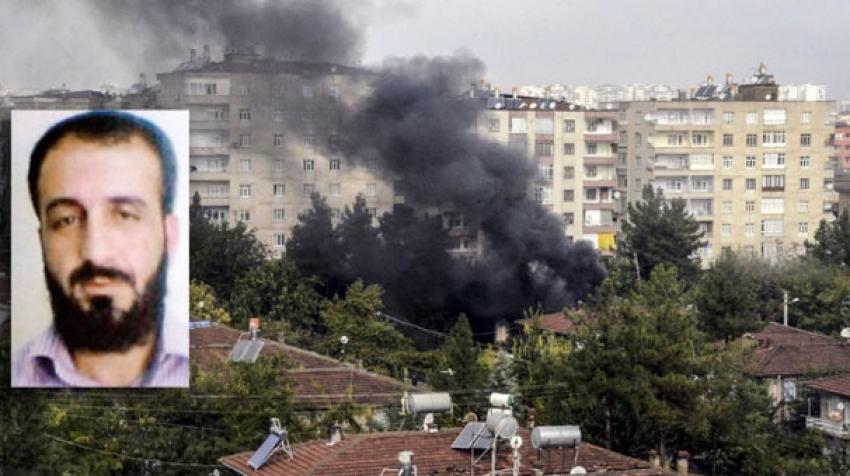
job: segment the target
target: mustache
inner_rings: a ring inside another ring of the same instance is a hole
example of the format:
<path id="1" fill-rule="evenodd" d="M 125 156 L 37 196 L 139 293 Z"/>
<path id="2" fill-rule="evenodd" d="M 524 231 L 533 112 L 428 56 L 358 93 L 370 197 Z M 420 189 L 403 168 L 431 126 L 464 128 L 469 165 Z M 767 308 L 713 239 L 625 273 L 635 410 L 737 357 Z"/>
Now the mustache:
<path id="1" fill-rule="evenodd" d="M 135 286 L 135 280 L 132 276 L 125 272 L 115 268 L 107 267 L 96 265 L 90 261 L 86 261 L 79 267 L 72 272 L 69 277 L 69 282 L 71 286 L 77 285 L 96 278 L 105 278 L 121 280 L 131 285 Z"/>

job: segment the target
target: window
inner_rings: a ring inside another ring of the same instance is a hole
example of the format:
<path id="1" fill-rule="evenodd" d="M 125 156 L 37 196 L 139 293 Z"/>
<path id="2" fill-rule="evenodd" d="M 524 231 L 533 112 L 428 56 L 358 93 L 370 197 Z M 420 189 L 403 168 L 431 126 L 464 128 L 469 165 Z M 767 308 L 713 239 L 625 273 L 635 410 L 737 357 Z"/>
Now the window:
<path id="1" fill-rule="evenodd" d="M 565 167 L 564 168 L 564 174 L 563 178 L 566 179 L 573 179 L 574 177 L 574 167 L 572 166 L 567 166 Z"/>
<path id="2" fill-rule="evenodd" d="M 273 196 L 276 197 L 283 197 L 285 194 L 285 184 L 281 183 L 277 183 L 273 184 Z"/>
<path id="3" fill-rule="evenodd" d="M 585 176 L 588 178 L 593 178 L 597 177 L 598 170 L 598 166 L 586 166 L 585 169 Z"/>
<path id="4" fill-rule="evenodd" d="M 273 137 L 273 145 L 276 146 L 283 146 L 284 142 L 284 135 L 282 134 L 274 134 Z"/>
<path id="5" fill-rule="evenodd" d="M 726 146 L 733 146 L 734 140 L 734 135 L 732 134 L 723 134 L 723 145 Z"/>
<path id="6" fill-rule="evenodd" d="M 745 190 L 755 190 L 756 188 L 756 179 L 752 178 L 748 178 L 746 179 L 745 180 Z"/>
<path id="7" fill-rule="evenodd" d="M 810 156 L 801 156 L 799 162 L 801 168 L 809 168 L 810 166 Z"/>
<path id="8" fill-rule="evenodd" d="M 785 168 L 785 153 L 765 153 L 763 156 L 763 168 Z"/>
<path id="9" fill-rule="evenodd" d="M 553 141 L 535 141 L 535 156 L 553 156 Z"/>
<path id="10" fill-rule="evenodd" d="M 273 210 L 273 221 L 277 223 L 282 223 L 285 219 L 285 213 L 284 209 L 280 208 Z"/>
<path id="11" fill-rule="evenodd" d="M 372 171 L 377 170 L 377 160 L 373 158 L 371 158 L 367 160 L 366 165 L 367 169 Z"/>
<path id="12" fill-rule="evenodd" d="M 369 197 L 375 197 L 377 193 L 377 187 L 376 183 L 367 183 L 366 186 L 366 196 Z"/>
<path id="13" fill-rule="evenodd" d="M 527 121 L 525 118 L 512 117 L 510 120 L 510 133 L 527 133 Z"/>
<path id="14" fill-rule="evenodd" d="M 239 119 L 242 120 L 246 121 L 251 120 L 251 110 L 249 109 L 240 109 L 239 112 Z"/>
<path id="15" fill-rule="evenodd" d="M 565 189 L 564 191 L 563 189 L 563 201 L 566 202 L 573 202 L 574 200 L 574 190 L 569 189 Z"/>
<path id="16" fill-rule="evenodd" d="M 544 180 L 551 181 L 553 178 L 553 166 L 552 164 L 549 164 L 545 165 L 541 165 L 540 168 L 540 172 L 541 176 Z"/>
<path id="17" fill-rule="evenodd" d="M 765 131 L 762 135 L 762 145 L 765 147 L 777 147 L 785 145 L 785 131 Z"/>
<path id="18" fill-rule="evenodd" d="M 734 113 L 732 112 L 724 112 L 723 115 L 723 120 L 724 124 L 729 125 L 735 124 L 734 123 Z"/>
<path id="19" fill-rule="evenodd" d="M 567 119 L 563 121 L 563 132 L 566 133 L 571 133 L 575 132 L 575 120 L 571 119 Z"/>
<path id="20" fill-rule="evenodd" d="M 239 194 L 241 198 L 250 198 L 252 194 L 251 191 L 251 185 L 249 184 L 241 184 L 239 188 Z"/>
<path id="21" fill-rule="evenodd" d="M 377 217 L 377 209 L 375 208 L 367 208 L 367 212 L 371 219 L 372 218 L 373 219 Z"/>
<path id="22" fill-rule="evenodd" d="M 800 178 L 799 183 L 799 189 L 802 190 L 808 190 L 810 187 L 810 183 L 809 178 Z"/>
<path id="23" fill-rule="evenodd" d="M 302 97 L 306 98 L 310 98 L 314 97 L 314 87 L 309 85 L 303 85 L 301 89 L 302 91 Z"/>
<path id="24" fill-rule="evenodd" d="M 757 112 L 748 112 L 746 116 L 746 124 L 750 125 L 754 125 L 758 123 L 758 116 Z"/>
<path id="25" fill-rule="evenodd" d="M 575 153 L 575 145 L 572 143 L 564 143 L 563 146 L 563 154 L 566 155 L 574 155 Z"/>
<path id="26" fill-rule="evenodd" d="M 252 136 L 249 134 L 241 134 L 240 137 L 239 143 L 240 147 L 251 147 L 252 143 Z"/>
<path id="27" fill-rule="evenodd" d="M 593 155 L 597 154 L 598 148 L 598 147 L 597 143 L 586 143 L 586 154 L 591 155 Z"/>
<path id="28" fill-rule="evenodd" d="M 692 133 L 691 139 L 692 145 L 697 146 L 701 146 L 708 145 L 708 135 L 704 133 Z"/>
<path id="29" fill-rule="evenodd" d="M 535 198 L 537 202 L 543 205 L 548 205 L 552 204 L 552 191 L 551 187 L 541 186 L 535 188 Z"/>
<path id="30" fill-rule="evenodd" d="M 537 117 L 535 121 L 535 132 L 543 134 L 552 134 L 554 130 L 554 123 L 552 118 L 541 118 Z"/>
<path id="31" fill-rule="evenodd" d="M 303 161 L 303 170 L 306 172 L 310 172 L 314 170 L 315 168 L 315 161 L 312 159 L 306 159 L 304 160 Z"/>
<path id="32" fill-rule="evenodd" d="M 315 185 L 312 183 L 304 183 L 302 186 L 302 191 L 303 195 L 308 196 L 315 192 Z"/>
<path id="33" fill-rule="evenodd" d="M 761 201 L 761 213 L 766 214 L 780 214 L 784 213 L 784 198 L 763 198 Z"/>
<path id="34" fill-rule="evenodd" d="M 745 165 L 747 169 L 754 169 L 756 165 L 756 157 L 754 156 L 747 156 L 745 160 Z"/>
<path id="35" fill-rule="evenodd" d="M 311 135 L 312 134 L 308 134 L 304 136 L 303 141 L 304 147 L 309 148 L 313 148 L 315 145 L 315 136 Z"/>
<path id="36" fill-rule="evenodd" d="M 803 147 L 807 147 L 811 146 L 811 134 L 805 133 L 807 134 L 801 134 L 801 138 L 800 145 Z"/>
<path id="37" fill-rule="evenodd" d="M 684 136 L 680 134 L 668 134 L 667 137 L 667 145 L 672 146 L 679 146 L 683 144 L 684 140 Z"/>
<path id="38" fill-rule="evenodd" d="M 227 109 L 223 107 L 218 107 L 216 108 L 211 108 L 207 109 L 207 121 L 218 122 L 227 121 Z"/>
<path id="39" fill-rule="evenodd" d="M 811 124 L 812 122 L 812 113 L 810 112 L 802 112 L 801 114 L 800 123 L 803 124 Z"/>
<path id="40" fill-rule="evenodd" d="M 798 206 L 797 208 L 799 213 L 807 213 L 809 209 L 809 204 L 807 200 L 801 200 L 798 202 Z"/>
<path id="41" fill-rule="evenodd" d="M 722 160 L 722 165 L 724 169 L 729 169 L 733 168 L 734 162 L 733 157 L 729 156 L 724 156 Z"/>
<path id="42" fill-rule="evenodd" d="M 284 122 L 284 115 L 283 111 L 279 110 L 275 110 L 274 112 L 273 110 L 273 122 L 280 123 Z"/>
<path id="43" fill-rule="evenodd" d="M 245 96 L 249 95 L 251 89 L 249 84 L 241 84 L 240 83 L 239 88 L 240 95 Z"/>
<path id="44" fill-rule="evenodd" d="M 806 222 L 800 222 L 798 225 L 798 230 L 800 235 L 807 235 L 808 233 L 808 223 Z"/>
<path id="45" fill-rule="evenodd" d="M 227 172 L 227 159 L 222 157 L 192 157 L 190 160 L 191 170 L 195 172 Z"/>
<path id="46" fill-rule="evenodd" d="M 275 159 L 273 163 L 273 171 L 276 173 L 280 173 L 284 171 L 284 167 L 285 161 L 280 159 Z"/>
<path id="47" fill-rule="evenodd" d="M 340 159 L 330 159 L 329 162 L 329 170 L 336 171 L 340 170 L 341 166 Z"/>
<path id="48" fill-rule="evenodd" d="M 499 132 L 500 130 L 500 120 L 498 119 L 489 119 L 488 122 L 488 128 L 489 132 Z"/>
<path id="49" fill-rule="evenodd" d="M 765 190 L 784 190 L 785 180 L 785 175 L 766 175 L 762 177 L 762 188 Z"/>
<path id="50" fill-rule="evenodd" d="M 746 137 L 746 146 L 751 147 L 755 147 L 758 145 L 757 140 L 757 134 L 747 134 Z"/>
<path id="51" fill-rule="evenodd" d="M 250 173 L 252 170 L 252 163 L 251 159 L 241 159 L 240 162 L 240 172 L 245 173 Z"/>
<path id="52" fill-rule="evenodd" d="M 693 177 L 692 181 L 693 191 L 698 192 L 704 192 L 711 191 L 712 182 L 711 178 L 703 177 Z"/>
<path id="53" fill-rule="evenodd" d="M 726 191 L 732 190 L 733 186 L 733 179 L 729 178 L 724 178 L 722 182 L 723 191 L 724 190 L 728 190 Z"/>
<path id="54" fill-rule="evenodd" d="M 723 201 L 721 205 L 721 213 L 724 214 L 728 215 L 732 213 L 732 202 L 730 201 Z"/>
<path id="55" fill-rule="evenodd" d="M 746 201 L 745 204 L 745 209 L 746 213 L 750 213 L 750 214 L 755 212 L 755 201 Z"/>
<path id="56" fill-rule="evenodd" d="M 744 232 L 745 236 L 753 236 L 754 234 L 754 223 L 746 223 L 744 226 Z"/>
<path id="57" fill-rule="evenodd" d="M 211 197 L 226 197 L 228 194 L 228 188 L 226 183 L 209 183 L 207 186 L 207 192 L 206 196 Z"/>
<path id="58" fill-rule="evenodd" d="M 239 221 L 247 222 L 251 220 L 251 214 L 250 210 L 248 210 L 243 209 L 237 211 L 236 215 Z"/>
<path id="59" fill-rule="evenodd" d="M 341 195 L 341 184 L 337 183 L 333 183 L 329 184 L 329 195 L 332 197 L 337 197 Z"/>
<path id="60" fill-rule="evenodd" d="M 275 233 L 274 236 L 274 246 L 277 247 L 283 247 L 285 244 L 285 235 L 282 233 Z"/>
<path id="61" fill-rule="evenodd" d="M 331 220 L 335 223 L 336 223 L 340 220 L 341 216 L 341 210 L 338 208 L 331 208 L 330 212 L 331 216 Z"/>
<path id="62" fill-rule="evenodd" d="M 764 125 L 785 125 L 786 121 L 786 111 L 783 109 L 765 109 L 763 112 L 763 117 Z"/>
<path id="63" fill-rule="evenodd" d="M 721 224 L 721 234 L 724 236 L 730 236 L 731 234 L 731 224 Z"/>
<path id="64" fill-rule="evenodd" d="M 762 220 L 761 225 L 761 230 L 762 236 L 783 236 L 783 227 L 784 223 L 782 219 L 775 220 Z"/>
<path id="65" fill-rule="evenodd" d="M 640 133 L 635 133 L 635 145 L 641 145 L 642 141 L 642 134 Z"/>

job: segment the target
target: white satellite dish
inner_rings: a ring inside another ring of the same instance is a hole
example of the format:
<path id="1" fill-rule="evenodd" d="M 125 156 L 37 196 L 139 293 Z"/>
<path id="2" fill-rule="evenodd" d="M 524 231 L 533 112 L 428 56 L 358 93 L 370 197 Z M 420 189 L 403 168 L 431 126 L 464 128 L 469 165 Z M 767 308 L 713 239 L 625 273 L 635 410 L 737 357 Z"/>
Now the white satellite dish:
<path id="1" fill-rule="evenodd" d="M 836 409 L 840 411 L 843 411 L 844 409 L 844 404 L 843 402 L 839 402 L 836 406 Z"/>
<path id="2" fill-rule="evenodd" d="M 840 333 L 841 338 L 850 339 L 850 327 L 846 328 L 843 328 Z"/>
<path id="3" fill-rule="evenodd" d="M 523 441 L 521 437 L 519 436 L 513 436 L 510 440 L 510 445 L 512 449 L 519 449 L 522 445 Z"/>

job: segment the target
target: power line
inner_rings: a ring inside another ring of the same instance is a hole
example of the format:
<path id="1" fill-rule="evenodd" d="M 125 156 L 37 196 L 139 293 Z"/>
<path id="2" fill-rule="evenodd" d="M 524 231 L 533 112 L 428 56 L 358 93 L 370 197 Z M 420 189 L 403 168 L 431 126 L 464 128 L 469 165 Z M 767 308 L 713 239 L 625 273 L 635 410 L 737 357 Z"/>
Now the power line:
<path id="1" fill-rule="evenodd" d="M 163 460 L 158 458 L 149 458 L 132 456 L 91 447 L 72 442 L 46 433 L 42 435 L 50 439 L 66 445 L 97 453 L 129 460 L 141 462 L 156 462 L 167 465 L 183 467 L 208 468 L 225 468 L 221 465 L 215 465 L 195 463 L 188 463 Z"/>

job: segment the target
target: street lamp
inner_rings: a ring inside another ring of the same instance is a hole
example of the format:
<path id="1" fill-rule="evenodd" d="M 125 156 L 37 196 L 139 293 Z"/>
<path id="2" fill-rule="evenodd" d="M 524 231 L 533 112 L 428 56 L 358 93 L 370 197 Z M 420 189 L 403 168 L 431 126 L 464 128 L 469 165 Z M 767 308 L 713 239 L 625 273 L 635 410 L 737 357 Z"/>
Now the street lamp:
<path id="1" fill-rule="evenodd" d="M 787 291 L 783 291 L 783 325 L 788 326 L 788 316 L 789 294 Z M 795 297 L 789 303 L 796 303 L 800 301 L 800 299 Z"/>

